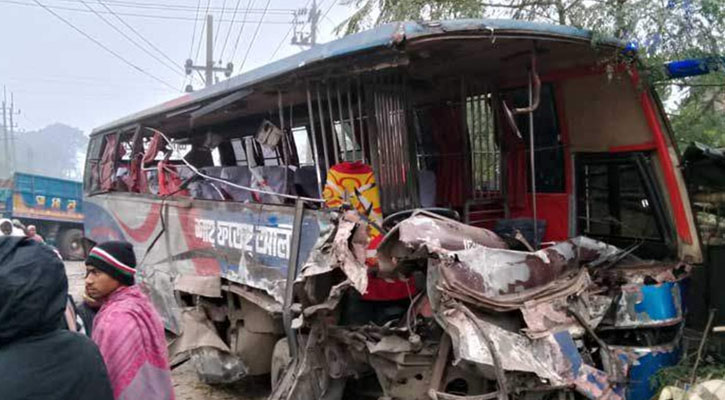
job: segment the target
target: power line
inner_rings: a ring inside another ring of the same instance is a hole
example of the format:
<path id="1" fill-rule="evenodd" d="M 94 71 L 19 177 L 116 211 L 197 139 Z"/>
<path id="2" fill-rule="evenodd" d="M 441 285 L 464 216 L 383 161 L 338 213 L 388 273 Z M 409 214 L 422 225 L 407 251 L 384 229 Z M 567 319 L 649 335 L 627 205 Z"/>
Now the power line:
<path id="1" fill-rule="evenodd" d="M 216 50 L 218 38 L 220 37 L 219 32 L 221 32 L 221 26 L 223 19 L 226 6 L 226 1 L 228 0 L 223 0 L 222 7 L 220 14 L 219 21 L 219 28 L 217 33 L 214 38 L 214 42 L 213 47 Z"/>
<path id="2" fill-rule="evenodd" d="M 197 18 L 193 17 L 153 14 L 147 14 L 127 12 L 116 12 L 116 14 L 123 16 L 162 20 L 185 21 L 191 21 L 200 20 L 202 17 Z M 84 9 L 62 6 L 57 6 L 45 5 L 42 7 L 46 9 L 63 10 L 84 13 L 91 13 L 91 11 Z M 41 7 L 36 4 L 13 0 L 0 0 L 0 3 L 10 4 L 29 7 Z M 275 24 L 286 25 L 289 23 L 285 21 L 262 21 L 269 24 Z M 252 21 L 235 21 L 235 23 L 256 23 L 260 21 L 254 20 Z M 97 11 L 102 14 L 111 14 L 105 11 Z M 224 22 L 230 22 L 230 20 L 225 20 Z"/>
<path id="3" fill-rule="evenodd" d="M 266 14 L 262 14 L 262 19 L 258 24 L 251 41 L 240 66 L 239 70 L 240 72 L 242 71 L 250 51 L 253 46 L 254 42 L 255 42 L 263 21 L 263 19 Z M 271 1 L 272 0 L 267 0 L 266 6 L 265 11 L 269 5 Z"/>
<path id="4" fill-rule="evenodd" d="M 211 0 L 207 0 L 207 3 L 204 15 L 205 15 L 204 24 L 202 24 L 201 31 L 199 35 L 199 42 L 198 42 L 196 54 L 194 58 L 195 61 L 198 60 L 199 56 L 204 29 L 206 26 L 206 20 L 207 22 L 206 15 L 208 15 Z"/>
<path id="5" fill-rule="evenodd" d="M 239 32 L 237 36 L 232 54 L 231 59 L 235 59 L 237 52 L 237 50 L 242 34 L 244 30 L 245 22 L 243 22 Z M 249 9 L 252 4 L 254 0 L 248 0 L 247 5 L 247 10 Z M 244 19 L 245 21 L 248 14 L 245 10 Z"/>
<path id="6" fill-rule="evenodd" d="M 127 65 L 160 83 L 170 88 L 175 91 L 178 91 L 174 86 L 139 67 L 126 59 L 119 54 L 85 32 L 63 17 L 41 3 L 37 0 L 33 0 L 37 5 L 43 8 L 54 16 L 79 33 Z"/>
<path id="7" fill-rule="evenodd" d="M 191 59 L 193 53 L 198 19 L 201 6 L 201 0 L 197 0 L 197 5 L 195 15 L 194 25 L 193 29 L 192 34 L 188 59 Z M 189 85 L 193 85 L 194 80 L 196 75 L 190 74 L 188 77 Z M 183 86 L 182 90 L 186 90 L 187 84 L 185 78 L 184 80 Z"/>
<path id="8" fill-rule="evenodd" d="M 154 59 L 166 67 L 175 72 L 181 73 L 181 72 L 170 66 L 164 61 L 141 45 L 136 41 L 108 20 L 105 17 L 98 13 L 83 0 L 80 0 L 83 4 L 104 22 L 135 46 Z"/>
<path id="9" fill-rule="evenodd" d="M 326 11 L 325 12 L 322 17 L 322 19 L 328 18 L 327 17 L 327 16 L 333 7 L 334 6 L 336 5 L 338 0 L 333 0 L 333 1 Z"/>
<path id="10" fill-rule="evenodd" d="M 229 27 L 222 49 L 220 53 L 220 61 L 223 57 L 223 55 L 227 46 L 228 41 L 233 28 L 233 23 L 236 17 L 241 0 L 237 0 L 232 18 L 232 22 L 230 23 Z"/>
<path id="11" fill-rule="evenodd" d="M 194 13 L 196 8 L 195 6 L 163 3 L 143 2 L 139 2 L 115 0 L 108 0 L 106 1 L 117 7 L 157 10 L 170 11 L 182 11 Z M 269 9 L 267 13 L 278 14 L 287 14 L 295 10 L 292 9 L 286 9 L 281 8 L 277 9 Z M 260 9 L 250 9 L 250 13 L 255 14 L 259 14 L 263 13 L 263 9 L 259 8 Z M 79 3 L 81 0 L 54 0 L 67 3 Z M 222 10 L 222 8 L 210 6 L 209 11 L 216 12 Z"/>
<path id="12" fill-rule="evenodd" d="M 80 0 L 85 6 L 91 10 L 106 23 L 146 53 L 176 73 L 185 76 L 182 72 L 176 68 L 176 63 L 160 49 L 148 40 L 140 33 L 119 16 L 109 7 L 102 0 L 98 0 L 98 2 L 120 21 L 120 22 L 134 33 L 153 49 L 167 59 L 170 65 L 162 60 L 132 39 L 121 30 L 111 23 L 105 18 L 89 6 L 84 0 Z"/>
<path id="13" fill-rule="evenodd" d="M 192 36 L 189 53 L 189 57 L 188 58 L 190 59 L 193 53 L 193 49 L 194 45 L 196 32 L 199 13 L 201 4 L 201 0 L 197 0 L 197 6 L 195 16 L 194 27 L 192 32 Z"/>

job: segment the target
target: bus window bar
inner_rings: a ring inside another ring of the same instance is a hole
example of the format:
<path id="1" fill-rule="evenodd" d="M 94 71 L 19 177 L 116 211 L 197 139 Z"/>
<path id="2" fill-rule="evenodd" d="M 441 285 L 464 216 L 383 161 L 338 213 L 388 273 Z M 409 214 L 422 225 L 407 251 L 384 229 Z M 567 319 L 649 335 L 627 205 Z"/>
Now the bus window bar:
<path id="1" fill-rule="evenodd" d="M 467 90 L 466 105 L 465 110 L 470 142 L 470 151 L 472 166 L 472 182 L 473 190 L 472 195 L 473 199 L 490 197 L 492 192 L 500 192 L 501 182 L 501 156 L 500 151 L 496 146 L 496 141 L 494 123 L 494 114 L 492 110 L 492 94 L 484 87 L 478 87 L 472 84 Z"/>
<path id="2" fill-rule="evenodd" d="M 361 160 L 364 164 L 366 162 L 365 153 L 365 149 L 366 149 L 365 145 L 366 141 L 365 134 L 363 127 L 362 97 L 362 86 L 361 81 L 358 75 L 357 82 L 357 97 L 359 129 L 360 134 L 361 150 Z"/>
<path id="3" fill-rule="evenodd" d="M 341 96 L 340 89 L 341 84 L 338 82 L 336 86 L 336 91 L 339 116 L 340 126 L 340 130 L 342 133 L 342 157 L 343 161 L 347 161 L 347 154 L 348 156 L 347 147 L 347 139 L 345 135 L 343 130 L 344 120 L 344 116 Z"/>
<path id="4" fill-rule="evenodd" d="M 410 208 L 414 205 L 416 183 L 411 174 L 414 170 L 411 163 L 407 126 L 406 121 L 408 112 L 404 81 L 401 76 L 389 75 L 378 78 L 375 82 L 373 93 L 375 119 L 377 127 L 377 151 L 379 168 L 378 179 L 380 186 L 384 212 Z"/>
<path id="5" fill-rule="evenodd" d="M 329 114 L 330 130 L 332 136 L 334 160 L 335 164 L 339 164 L 339 153 L 338 149 L 339 147 L 338 142 L 338 138 L 336 132 L 334 120 L 333 109 L 330 91 L 330 86 L 329 83 L 326 87 L 326 94 Z"/>
<path id="6" fill-rule="evenodd" d="M 366 144 L 367 138 L 364 132 L 364 123 L 362 89 L 362 85 L 355 86 L 353 79 L 333 81 L 331 80 L 315 82 L 312 91 L 314 100 L 318 103 L 312 107 L 317 110 L 317 126 L 322 138 L 322 145 L 326 168 L 342 161 L 366 161 Z M 329 153 L 332 148 L 332 154 Z"/>
<path id="7" fill-rule="evenodd" d="M 356 153 L 357 144 L 355 132 L 355 122 L 351 97 L 352 87 L 352 82 L 348 80 L 347 102 L 348 108 L 349 124 L 352 136 L 352 160 L 358 160 Z"/>
<path id="8" fill-rule="evenodd" d="M 325 119 L 320 93 L 320 88 L 319 82 L 316 86 L 316 93 L 317 103 L 319 115 L 319 122 L 321 132 L 323 152 L 324 156 L 325 166 L 325 170 L 328 171 L 330 166 L 328 152 L 327 138 L 325 126 Z"/>
<path id="9" fill-rule="evenodd" d="M 313 154 L 314 160 L 316 167 L 316 175 L 318 183 L 319 193 L 322 194 L 324 189 L 323 187 L 320 168 L 319 158 L 318 154 L 319 152 L 317 144 L 314 118 L 314 114 L 312 102 L 312 98 L 309 81 L 306 90 L 307 94 L 308 110 L 308 116 L 309 120 L 312 139 Z"/>

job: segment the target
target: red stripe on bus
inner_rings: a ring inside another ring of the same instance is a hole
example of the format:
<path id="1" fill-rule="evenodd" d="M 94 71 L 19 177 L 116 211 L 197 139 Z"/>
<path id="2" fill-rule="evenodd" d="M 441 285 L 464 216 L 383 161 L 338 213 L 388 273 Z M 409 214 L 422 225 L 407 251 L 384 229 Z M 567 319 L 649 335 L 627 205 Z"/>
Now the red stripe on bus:
<path id="1" fill-rule="evenodd" d="M 653 135 L 655 144 L 663 172 L 665 182 L 673 209 L 678 236 L 687 244 L 692 244 L 692 237 L 685 209 L 684 204 L 675 174 L 674 168 L 667 144 L 653 105 L 648 90 L 642 90 L 639 94 L 639 99 L 648 125 Z M 635 91 L 640 91 L 639 85 L 640 79 L 638 71 L 635 67 L 630 75 L 632 85 Z"/>

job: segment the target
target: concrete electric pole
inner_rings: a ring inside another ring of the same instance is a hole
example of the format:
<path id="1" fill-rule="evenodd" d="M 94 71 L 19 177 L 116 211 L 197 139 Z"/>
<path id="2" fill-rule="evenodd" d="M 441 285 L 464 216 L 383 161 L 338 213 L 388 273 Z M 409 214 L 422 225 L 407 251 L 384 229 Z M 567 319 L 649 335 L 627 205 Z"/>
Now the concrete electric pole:
<path id="1" fill-rule="evenodd" d="M 313 0 L 310 10 L 304 8 L 294 11 L 293 15 L 294 19 L 293 21 L 294 33 L 290 43 L 293 45 L 308 47 L 313 47 L 316 45 L 317 29 L 321 12 L 318 9 L 316 0 Z M 308 22 L 310 25 L 310 32 L 304 32 L 304 27 Z M 300 17 L 304 17 L 307 14 L 307 21 L 301 20 Z"/>
<path id="2" fill-rule="evenodd" d="M 16 112 L 14 105 L 14 94 L 15 93 L 11 92 L 10 100 L 9 115 L 9 133 L 10 149 L 11 157 L 10 162 L 11 166 L 10 171 L 13 172 L 16 170 L 17 166 L 16 154 L 14 124 L 13 118 Z M 17 113 L 19 114 L 19 110 Z"/>
<path id="3" fill-rule="evenodd" d="M 195 71 L 204 71 L 205 77 L 205 87 L 211 86 L 214 82 L 214 72 L 223 72 L 227 78 L 230 77 L 233 71 L 233 63 L 228 63 L 226 67 L 214 67 L 213 46 L 214 39 L 213 32 L 213 15 L 207 15 L 206 28 L 207 26 L 206 55 L 206 64 L 202 66 L 194 65 L 193 60 L 191 59 L 187 59 L 185 65 L 185 71 L 188 76 Z M 186 91 L 189 92 L 193 91 L 191 84 L 186 87 Z"/>
<path id="4" fill-rule="evenodd" d="M 2 128 L 3 138 L 4 160 L 2 164 L 2 171 L 0 171 L 0 175 L 5 176 L 9 176 L 11 173 L 11 165 L 10 150 L 9 135 L 7 123 L 7 109 L 6 105 L 7 99 L 5 86 L 3 88 L 2 115 Z"/>

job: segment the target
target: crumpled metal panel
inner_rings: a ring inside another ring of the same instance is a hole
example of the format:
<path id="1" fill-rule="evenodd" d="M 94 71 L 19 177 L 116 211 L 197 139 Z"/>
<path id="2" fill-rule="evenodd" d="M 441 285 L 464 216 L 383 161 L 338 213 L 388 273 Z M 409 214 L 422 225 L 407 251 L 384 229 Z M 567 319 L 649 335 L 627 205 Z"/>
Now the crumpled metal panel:
<path id="1" fill-rule="evenodd" d="M 647 400 L 652 399 L 659 389 L 651 385 L 650 378 L 660 369 L 678 364 L 682 351 L 682 329 L 680 329 L 675 339 L 668 343 L 662 345 L 647 347 L 617 346 L 612 346 L 609 348 L 628 354 L 632 360 L 632 364 L 629 376 L 629 383 L 627 387 L 627 399 L 632 400 Z"/>
<path id="2" fill-rule="evenodd" d="M 542 301 L 527 301 L 520 310 L 527 327 L 521 330 L 530 338 L 539 338 L 558 331 L 567 330 L 573 337 L 580 337 L 585 333 L 584 329 L 568 311 L 570 307 L 575 307 L 580 315 L 586 316 L 589 326 L 595 328 L 601 323 L 612 304 L 613 298 L 609 296 L 592 294 L 585 292 L 578 297 L 578 301 L 573 303 L 565 297 L 559 297 Z"/>
<path id="3" fill-rule="evenodd" d="M 459 309 L 447 308 L 438 314 L 443 321 L 447 332 L 451 335 L 456 361 L 461 359 L 478 364 L 490 366 L 494 365 L 494 360 L 485 341 L 476 325 L 480 325 L 490 338 L 496 351 L 500 356 L 503 371 L 511 371 L 530 372 L 545 380 L 552 386 L 570 386 L 590 399 L 623 399 L 624 387 L 610 382 L 610 377 L 607 373 L 584 363 L 573 339 L 566 330 L 537 339 L 532 339 L 506 330 L 481 318 L 474 322 Z"/>
<path id="4" fill-rule="evenodd" d="M 368 242 L 367 231 L 367 225 L 355 212 L 347 212 L 338 219 L 337 228 L 328 235 L 320 240 L 311 253 L 309 259 L 302 267 L 296 282 L 318 275 L 330 272 L 336 268 L 342 269 L 355 289 L 362 294 L 367 291 L 368 271 L 365 261 Z"/>
<path id="5" fill-rule="evenodd" d="M 214 298 L 221 298 L 221 278 L 217 276 L 179 275 L 174 283 L 175 290 L 191 294 Z"/>
<path id="6" fill-rule="evenodd" d="M 641 285 L 637 284 L 623 285 L 621 294 L 616 303 L 616 312 L 613 326 L 617 328 L 640 328 L 675 325 L 683 320 L 681 286 L 679 282 L 666 282 L 654 285 Z"/>
<path id="7" fill-rule="evenodd" d="M 490 230 L 471 226 L 422 210 L 415 212 L 408 218 L 397 224 L 382 240 L 377 249 L 379 268 L 382 272 L 391 272 L 397 267 L 396 260 L 420 257 L 425 257 L 427 253 L 455 251 L 468 249 L 479 246 L 502 249 L 507 248 L 506 244 L 500 237 Z"/>
<path id="8" fill-rule="evenodd" d="M 231 351 L 229 347 L 219 336 L 211 320 L 207 317 L 202 308 L 196 307 L 183 308 L 181 315 L 182 322 L 184 329 L 183 333 L 170 344 L 169 351 L 170 359 L 201 347 L 212 347 L 227 353 Z"/>
<path id="9" fill-rule="evenodd" d="M 479 246 L 456 252 L 440 252 L 441 261 L 430 261 L 439 264 L 441 277 L 441 288 L 452 296 L 500 311 L 520 308 L 525 302 L 535 299 L 557 297 L 566 294 L 580 293 L 591 284 L 586 270 L 580 267 L 586 264 L 591 266 L 600 264 L 617 254 L 620 249 L 585 237 L 578 237 L 535 252 L 527 252 L 488 248 Z"/>
<path id="10" fill-rule="evenodd" d="M 504 249 L 508 247 L 501 237 L 489 230 L 464 224 L 454 220 L 428 213 L 414 214 L 414 215 L 398 224 L 397 228 L 398 234 L 398 240 L 410 247 L 417 247 L 424 246 L 433 251 L 439 249 L 450 251 L 456 251 L 468 249 L 477 246 L 483 246 L 489 248 Z"/>
<path id="11" fill-rule="evenodd" d="M 612 315 L 607 317 L 603 323 L 607 328 L 624 329 L 632 329 L 675 325 L 683 321 L 684 315 L 682 296 L 682 283 L 689 275 L 691 269 L 689 265 L 674 263 L 640 263 L 624 266 L 601 272 L 601 284 L 614 287 L 619 293 L 615 299 L 614 311 Z"/>
<path id="12" fill-rule="evenodd" d="M 447 295 L 475 305 L 499 312 L 515 310 L 523 307 L 526 302 L 536 299 L 542 301 L 581 293 L 591 285 L 591 280 L 586 270 L 573 271 L 557 279 L 543 283 L 539 286 L 530 285 L 529 289 L 503 294 L 497 294 L 497 290 L 491 288 L 489 271 L 480 271 L 468 269 L 467 265 L 447 259 L 443 260 L 431 260 L 430 265 L 439 265 L 442 279 L 438 283 L 437 289 L 444 291 Z M 501 271 L 504 278 L 510 278 L 512 283 L 516 283 L 517 277 L 506 276 L 505 271 Z"/>

